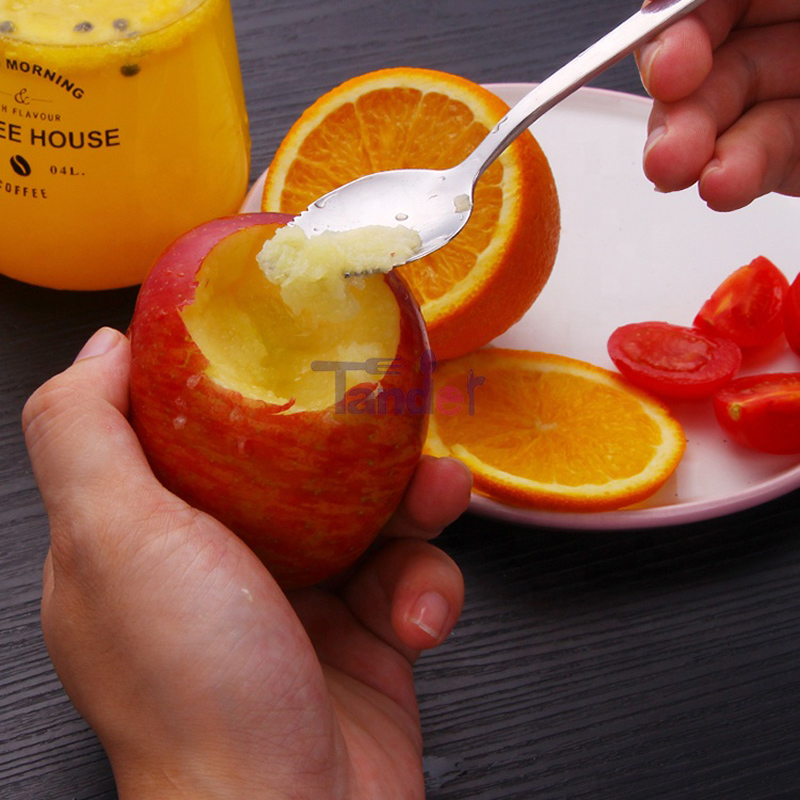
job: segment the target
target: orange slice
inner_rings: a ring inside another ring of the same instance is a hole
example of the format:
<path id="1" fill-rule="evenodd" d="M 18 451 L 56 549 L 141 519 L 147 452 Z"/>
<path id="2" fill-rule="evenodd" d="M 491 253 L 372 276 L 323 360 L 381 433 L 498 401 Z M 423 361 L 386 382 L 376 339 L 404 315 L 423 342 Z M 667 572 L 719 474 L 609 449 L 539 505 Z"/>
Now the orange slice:
<path id="1" fill-rule="evenodd" d="M 687 445 L 681 425 L 662 402 L 626 382 L 621 376 L 596 366 L 562 356 L 533 352 L 487 348 L 439 366 L 434 375 L 433 411 L 425 450 L 434 455 L 451 455 L 463 461 L 473 472 L 476 491 L 516 506 L 556 510 L 599 511 L 621 508 L 645 499 L 661 487 L 676 468 Z"/>
<path id="2" fill-rule="evenodd" d="M 466 157 L 508 110 L 507 104 L 485 88 L 463 78 L 432 70 L 405 67 L 377 71 L 349 80 L 324 95 L 305 112 L 286 135 L 269 168 L 262 198 L 262 210 L 299 213 L 326 192 L 367 173 L 396 168 L 448 168 Z M 519 137 L 488 169 L 477 183 L 473 213 L 465 228 L 446 248 L 399 269 L 420 304 L 428 329 L 432 349 L 440 359 L 453 358 L 488 343 L 520 318 L 536 299 L 551 273 L 558 245 L 560 220 L 557 192 L 547 159 L 529 131 Z"/>

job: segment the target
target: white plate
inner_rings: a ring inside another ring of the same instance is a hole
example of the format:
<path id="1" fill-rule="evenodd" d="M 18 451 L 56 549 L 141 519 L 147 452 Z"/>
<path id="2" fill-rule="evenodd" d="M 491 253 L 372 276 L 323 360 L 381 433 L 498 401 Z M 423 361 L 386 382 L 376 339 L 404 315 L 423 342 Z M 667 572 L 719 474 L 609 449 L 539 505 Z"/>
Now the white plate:
<path id="1" fill-rule="evenodd" d="M 792 281 L 800 267 L 800 200 L 775 195 L 762 198 L 745 209 L 725 215 L 710 211 L 693 190 L 667 195 L 655 193 L 641 171 L 641 155 L 651 101 L 635 96 L 585 87 L 554 108 L 532 127 L 550 162 L 558 189 L 562 213 L 562 236 L 553 275 L 529 313 L 494 343 L 502 346 L 559 353 L 613 369 L 606 351 L 606 339 L 619 324 L 654 319 L 690 325 L 701 304 L 730 272 L 761 254 L 773 260 Z M 475 513 L 524 525 L 597 530 L 643 528 L 680 524 L 715 517 L 751 507 L 800 487 L 800 457 L 761 454 L 730 444 L 721 433 L 708 402 L 671 404 L 688 437 L 687 451 L 674 475 L 658 493 L 636 508 L 591 514 L 565 513 L 520 509 L 474 495 L 471 508 Z M 744 362 L 741 374 L 771 371 L 800 371 L 800 359 L 782 343 L 766 356 Z M 513 106 L 533 85 L 526 84 L 496 84 L 487 86 Z M 245 205 L 245 210 L 257 210 L 262 175 Z"/>

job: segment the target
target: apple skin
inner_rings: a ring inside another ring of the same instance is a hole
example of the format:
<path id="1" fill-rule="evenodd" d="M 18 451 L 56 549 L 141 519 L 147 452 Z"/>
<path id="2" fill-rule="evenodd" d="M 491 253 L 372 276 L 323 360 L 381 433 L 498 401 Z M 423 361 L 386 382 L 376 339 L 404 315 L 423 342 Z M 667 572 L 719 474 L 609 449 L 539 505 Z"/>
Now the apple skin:
<path id="1" fill-rule="evenodd" d="M 223 388 L 203 373 L 208 363 L 186 329 L 179 310 L 193 301 L 198 272 L 209 252 L 224 238 L 250 227 L 284 224 L 292 217 L 264 213 L 214 219 L 179 238 L 159 258 L 141 287 L 129 332 L 132 348 L 131 421 L 155 474 L 165 486 L 193 506 L 207 512 L 234 531 L 258 555 L 283 588 L 313 585 L 347 568 L 365 551 L 400 501 L 421 454 L 428 423 L 428 413 L 342 413 L 342 407 L 298 412 Z M 392 272 L 385 277 L 400 306 L 400 342 L 395 358 L 403 359 L 398 374 L 375 377 L 382 389 L 429 391 L 430 375 L 423 372 L 429 344 L 420 310 L 400 278 Z M 334 377 L 331 373 L 331 394 L 334 398 Z"/>

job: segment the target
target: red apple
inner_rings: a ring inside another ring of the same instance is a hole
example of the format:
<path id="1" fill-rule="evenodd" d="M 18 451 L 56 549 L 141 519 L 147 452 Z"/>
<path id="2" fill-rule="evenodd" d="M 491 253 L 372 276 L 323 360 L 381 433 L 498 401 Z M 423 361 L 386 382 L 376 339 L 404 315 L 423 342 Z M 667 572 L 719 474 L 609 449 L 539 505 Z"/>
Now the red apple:
<path id="1" fill-rule="evenodd" d="M 427 336 L 418 306 L 397 275 L 373 276 L 365 280 L 357 317 L 341 322 L 318 321 L 316 330 L 288 312 L 277 291 L 260 270 L 254 258 L 267 238 L 291 218 L 282 214 L 251 214 L 213 220 L 184 235 L 162 254 L 142 286 L 130 328 L 132 350 L 131 419 L 156 476 L 174 493 L 226 524 L 252 548 L 284 587 L 314 584 L 348 567 L 363 553 L 398 504 L 420 456 L 427 426 L 427 394 L 430 382 Z M 344 378 L 359 381 L 342 396 Z M 363 372 L 351 369 L 353 362 L 365 365 Z"/>

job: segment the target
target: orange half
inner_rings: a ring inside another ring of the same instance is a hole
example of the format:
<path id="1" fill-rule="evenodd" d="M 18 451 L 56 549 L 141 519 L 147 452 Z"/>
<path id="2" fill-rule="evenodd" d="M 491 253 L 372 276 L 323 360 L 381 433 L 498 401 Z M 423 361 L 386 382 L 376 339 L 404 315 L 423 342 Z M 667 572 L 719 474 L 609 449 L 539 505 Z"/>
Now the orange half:
<path id="1" fill-rule="evenodd" d="M 261 209 L 298 214 L 320 196 L 351 180 L 377 171 L 400 168 L 448 168 L 462 161 L 509 110 L 505 102 L 483 87 L 461 77 L 432 70 L 406 67 L 376 71 L 350 80 L 328 92 L 306 110 L 284 138 L 267 173 Z M 518 137 L 477 182 L 472 216 L 462 232 L 448 246 L 399 270 L 420 304 L 428 328 L 432 349 L 440 360 L 456 357 L 488 343 L 520 318 L 536 299 L 552 271 L 560 233 L 560 214 L 556 188 L 547 159 L 530 131 Z"/>

